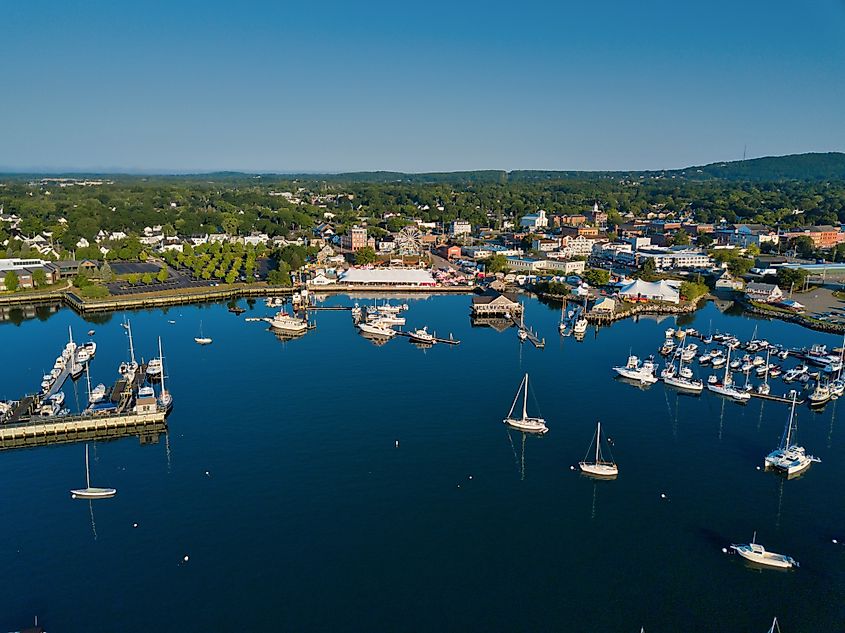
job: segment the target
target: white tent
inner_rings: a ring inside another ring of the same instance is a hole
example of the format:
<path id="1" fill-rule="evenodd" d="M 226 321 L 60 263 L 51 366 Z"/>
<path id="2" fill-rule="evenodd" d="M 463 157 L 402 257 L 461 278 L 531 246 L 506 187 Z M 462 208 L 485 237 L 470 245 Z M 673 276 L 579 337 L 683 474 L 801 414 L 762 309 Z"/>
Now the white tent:
<path id="1" fill-rule="evenodd" d="M 663 301 L 673 303 L 680 303 L 680 296 L 679 292 L 664 280 L 657 282 L 648 282 L 638 279 L 623 287 L 619 292 L 619 296 L 623 298 L 646 299 Z"/>

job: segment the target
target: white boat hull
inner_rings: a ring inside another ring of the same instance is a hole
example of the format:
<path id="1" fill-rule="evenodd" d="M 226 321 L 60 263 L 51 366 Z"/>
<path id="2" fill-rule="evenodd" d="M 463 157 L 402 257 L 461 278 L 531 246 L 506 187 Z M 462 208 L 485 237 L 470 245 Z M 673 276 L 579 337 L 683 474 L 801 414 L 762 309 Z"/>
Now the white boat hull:
<path id="1" fill-rule="evenodd" d="M 632 370 L 626 367 L 614 367 L 613 369 L 621 376 L 627 379 L 643 383 L 644 384 L 653 384 L 658 382 L 658 378 L 652 374 L 643 372 L 638 370 Z"/>
<path id="2" fill-rule="evenodd" d="M 664 383 L 675 388 L 692 393 L 701 393 L 703 390 L 703 382 L 675 377 L 664 377 Z"/>
<path id="3" fill-rule="evenodd" d="M 359 330 L 364 333 L 385 338 L 392 338 L 396 333 L 394 329 L 377 327 L 366 323 L 360 323 L 358 326 Z"/>
<path id="4" fill-rule="evenodd" d="M 601 463 L 596 463 L 580 462 L 579 465 L 580 470 L 585 474 L 596 477 L 611 478 L 618 476 L 618 468 L 615 464 Z"/>
<path id="5" fill-rule="evenodd" d="M 505 418 L 503 421 L 506 425 L 518 430 L 531 433 L 544 434 L 548 432 L 548 429 L 545 424 L 545 420 L 541 418 L 533 418 L 527 417 L 525 418 Z"/>
<path id="6" fill-rule="evenodd" d="M 91 499 L 101 499 L 114 497 L 116 494 L 116 489 L 110 488 L 102 488 L 88 487 L 90 488 L 70 490 L 72 498 Z"/>

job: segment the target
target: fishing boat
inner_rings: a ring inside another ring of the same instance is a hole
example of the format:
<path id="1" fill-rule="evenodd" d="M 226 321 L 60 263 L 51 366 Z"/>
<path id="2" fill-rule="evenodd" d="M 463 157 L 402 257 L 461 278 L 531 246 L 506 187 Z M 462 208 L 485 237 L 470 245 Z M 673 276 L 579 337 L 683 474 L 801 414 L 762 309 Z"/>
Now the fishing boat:
<path id="1" fill-rule="evenodd" d="M 427 327 L 424 327 L 420 329 L 412 330 L 409 334 L 409 339 L 412 341 L 427 344 L 432 344 L 436 342 L 435 337 L 431 334 L 427 332 Z"/>
<path id="2" fill-rule="evenodd" d="M 621 366 L 613 367 L 613 370 L 619 375 L 628 379 L 637 381 L 643 384 L 652 384 L 659 381 L 656 375 L 657 366 L 654 362 L 652 356 L 642 362 L 636 355 L 630 355 L 625 366 Z"/>
<path id="3" fill-rule="evenodd" d="M 202 321 L 200 321 L 200 328 L 199 326 L 200 333 L 199 337 L 195 337 L 194 340 L 197 344 L 202 345 L 207 345 L 212 343 L 212 338 L 203 336 L 203 332 Z"/>
<path id="4" fill-rule="evenodd" d="M 739 389 L 734 385 L 730 371 L 730 349 L 729 347 L 726 361 L 727 361 L 723 380 L 714 382 L 708 381 L 707 389 L 722 396 L 728 397 L 741 402 L 747 402 L 752 397 L 747 391 Z"/>
<path id="5" fill-rule="evenodd" d="M 384 338 L 392 338 L 396 333 L 386 321 L 378 320 L 379 319 L 369 322 L 362 322 L 357 325 L 358 329 L 363 333 Z"/>
<path id="6" fill-rule="evenodd" d="M 548 429 L 543 418 L 539 417 L 530 417 L 527 413 L 527 400 L 529 385 L 529 375 L 526 373 L 519 387 L 507 417 L 503 420 L 504 424 L 518 430 L 532 433 L 543 434 L 547 433 Z M 521 417 L 514 417 L 514 410 L 522 392 L 523 400 L 522 413 Z"/>
<path id="7" fill-rule="evenodd" d="M 820 407 L 827 403 L 831 398 L 831 392 L 827 382 L 817 381 L 813 392 L 808 396 L 809 406 L 812 407 Z"/>
<path id="8" fill-rule="evenodd" d="M 598 422 L 595 434 L 583 461 L 579 462 L 579 467 L 582 472 L 591 476 L 605 478 L 615 478 L 618 474 L 618 467 L 613 459 L 607 460 L 603 459 L 601 451 L 601 423 Z M 592 461 L 588 461 L 587 456 L 590 455 L 593 443 L 595 443 L 595 453 Z"/>
<path id="9" fill-rule="evenodd" d="M 90 482 L 89 453 L 87 444 L 86 443 L 85 450 L 86 484 L 86 488 L 82 489 L 75 489 L 70 491 L 72 498 L 93 499 L 101 499 L 114 497 L 117 491 L 113 488 L 107 488 L 91 487 Z"/>
<path id="10" fill-rule="evenodd" d="M 821 462 L 819 458 L 806 454 L 805 448 L 793 443 L 795 434 L 795 419 L 796 395 L 793 390 L 791 408 L 789 417 L 779 447 L 770 453 L 764 460 L 765 469 L 771 468 L 788 476 L 795 475 L 804 471 L 814 462 Z"/>
<path id="11" fill-rule="evenodd" d="M 308 325 L 306 320 L 290 314 L 286 311 L 282 310 L 272 317 L 270 324 L 271 328 L 278 331 L 292 333 L 301 333 L 307 331 Z"/>
<path id="12" fill-rule="evenodd" d="M 799 567 L 799 563 L 789 556 L 768 551 L 760 544 L 756 544 L 756 531 L 750 544 L 732 544 L 731 549 L 750 562 L 765 566 L 783 569 L 787 569 L 795 567 Z"/>

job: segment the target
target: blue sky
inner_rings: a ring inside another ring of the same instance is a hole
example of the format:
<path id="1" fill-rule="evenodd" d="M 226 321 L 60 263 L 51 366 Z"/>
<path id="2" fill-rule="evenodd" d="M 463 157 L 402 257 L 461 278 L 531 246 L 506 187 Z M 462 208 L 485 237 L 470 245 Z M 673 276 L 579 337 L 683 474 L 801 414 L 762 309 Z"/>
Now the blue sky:
<path id="1" fill-rule="evenodd" d="M 740 158 L 747 144 L 749 157 L 812 151 L 845 151 L 845 0 L 817 0 L 808 3 L 750 0 L 689 3 L 665 0 L 557 2 L 440 1 L 412 2 L 169 2 L 5 0 L 0 7 L 4 27 L 0 71 L 4 88 L 0 101 L 0 169 L 97 170 L 168 172 L 220 170 L 289 171 L 516 169 L 634 169 L 669 168 Z"/>

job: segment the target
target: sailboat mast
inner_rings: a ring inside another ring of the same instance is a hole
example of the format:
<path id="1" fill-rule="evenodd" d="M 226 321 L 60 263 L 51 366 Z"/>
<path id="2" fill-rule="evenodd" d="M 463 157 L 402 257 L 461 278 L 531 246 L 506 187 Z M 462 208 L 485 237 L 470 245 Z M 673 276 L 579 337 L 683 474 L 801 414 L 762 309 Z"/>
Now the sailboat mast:
<path id="1" fill-rule="evenodd" d="M 768 380 L 769 371 L 770 359 L 771 350 L 767 348 L 766 367 L 764 377 L 764 384 L 767 384 Z"/>
<path id="2" fill-rule="evenodd" d="M 165 379 L 165 374 L 164 361 L 163 357 L 161 339 L 159 335 L 158 339 L 159 349 L 159 358 L 161 362 L 161 390 L 162 394 L 166 394 Z"/>
<path id="3" fill-rule="evenodd" d="M 727 357 L 725 367 L 725 375 L 723 381 L 723 385 L 729 385 L 730 359 L 731 348 L 728 347 Z"/>
<path id="4" fill-rule="evenodd" d="M 88 401 L 90 405 L 91 397 L 91 390 L 90 371 L 89 366 L 90 368 L 90 363 L 86 363 L 86 374 L 88 394 Z"/>
<path id="5" fill-rule="evenodd" d="M 788 424 L 784 448 L 788 448 L 790 446 L 792 429 L 793 425 L 795 408 L 796 404 L 796 396 L 793 394 L 792 404 Z"/>
<path id="6" fill-rule="evenodd" d="M 70 326 L 68 327 L 69 335 L 69 341 L 72 345 L 73 342 L 72 333 L 72 327 Z"/>
<path id="7" fill-rule="evenodd" d="M 600 451 L 601 426 L 600 420 L 597 424 L 596 441 L 596 450 L 595 461 L 597 465 L 599 463 Z"/>
<path id="8" fill-rule="evenodd" d="M 131 324 L 127 319 L 127 328 L 129 340 L 130 352 L 130 360 L 134 366 L 135 362 L 136 363 L 134 351 L 134 347 L 131 328 Z"/>
<path id="9" fill-rule="evenodd" d="M 526 372 L 525 379 L 525 389 L 523 403 L 523 413 L 522 417 L 524 421 L 527 417 L 527 397 L 529 385 L 529 378 Z"/>
<path id="10" fill-rule="evenodd" d="M 88 445 L 86 442 L 85 451 L 86 475 L 86 487 L 90 489 L 90 480 L 89 457 L 89 452 Z"/>

